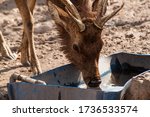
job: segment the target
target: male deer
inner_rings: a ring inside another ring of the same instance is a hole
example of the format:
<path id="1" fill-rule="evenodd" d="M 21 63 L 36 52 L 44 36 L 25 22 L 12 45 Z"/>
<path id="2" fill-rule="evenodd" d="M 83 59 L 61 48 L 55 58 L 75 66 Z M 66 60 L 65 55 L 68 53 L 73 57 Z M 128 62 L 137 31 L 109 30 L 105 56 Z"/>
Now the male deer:
<path id="1" fill-rule="evenodd" d="M 20 52 L 21 50 L 21 63 L 24 65 L 31 65 L 32 71 L 36 74 L 38 74 L 42 72 L 40 66 L 37 56 L 35 52 L 34 40 L 33 33 L 34 29 L 33 24 L 33 11 L 35 6 L 36 0 L 15 0 L 17 6 L 20 12 L 23 22 L 24 29 L 22 41 L 21 47 Z"/>
<path id="2" fill-rule="evenodd" d="M 55 22 L 58 27 L 59 32 L 62 39 L 62 49 L 66 55 L 66 56 L 71 62 L 77 66 L 82 73 L 83 74 L 83 78 L 88 87 L 98 87 L 101 82 L 101 80 L 98 68 L 98 62 L 101 50 L 103 45 L 103 41 L 101 39 L 101 35 L 103 28 L 104 24 L 118 12 L 120 11 L 123 6 L 123 4 L 117 9 L 110 14 L 106 16 L 107 4 L 108 0 L 48 0 L 47 2 L 51 15 Z M 34 42 L 33 35 L 33 11 L 35 4 L 36 0 L 15 0 L 18 8 L 19 8 L 23 20 L 24 28 L 24 36 L 23 38 L 21 54 L 22 56 L 21 60 L 23 64 L 27 64 L 30 60 L 31 62 L 31 66 L 35 72 L 41 72 L 41 71 L 38 60 L 35 53 L 35 48 L 33 42 Z M 31 60 L 29 58 L 29 54 L 31 54 Z"/>
<path id="3" fill-rule="evenodd" d="M 63 45 L 62 49 L 66 55 L 67 58 L 74 64 L 79 68 L 83 75 L 83 78 L 88 87 L 98 87 L 101 82 L 100 76 L 98 68 L 98 62 L 100 54 L 103 44 L 103 42 L 101 38 L 101 34 L 103 29 L 104 24 L 118 12 L 123 6 L 123 4 L 117 9 L 110 14 L 109 15 L 105 15 L 107 10 L 108 0 L 48 0 L 49 12 L 50 10 L 51 15 L 56 23 L 58 27 L 58 29 L 62 38 L 62 45 Z"/>

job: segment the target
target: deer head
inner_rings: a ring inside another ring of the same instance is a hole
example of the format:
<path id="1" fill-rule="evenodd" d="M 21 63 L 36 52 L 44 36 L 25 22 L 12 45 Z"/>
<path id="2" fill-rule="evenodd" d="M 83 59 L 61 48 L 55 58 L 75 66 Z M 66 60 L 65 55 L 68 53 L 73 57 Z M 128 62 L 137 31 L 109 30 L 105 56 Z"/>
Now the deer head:
<path id="1" fill-rule="evenodd" d="M 52 17 L 57 25 L 59 31 L 62 38 L 62 49 L 66 55 L 66 56 L 71 62 L 77 66 L 82 73 L 83 74 L 83 78 L 88 87 L 97 87 L 101 84 L 101 80 L 98 67 L 98 62 L 101 50 L 103 45 L 103 41 L 101 39 L 101 33 L 103 29 L 104 24 L 118 12 L 123 6 L 123 4 L 117 9 L 110 14 L 106 16 L 107 4 L 108 0 L 48 0 L 48 7 Z"/>

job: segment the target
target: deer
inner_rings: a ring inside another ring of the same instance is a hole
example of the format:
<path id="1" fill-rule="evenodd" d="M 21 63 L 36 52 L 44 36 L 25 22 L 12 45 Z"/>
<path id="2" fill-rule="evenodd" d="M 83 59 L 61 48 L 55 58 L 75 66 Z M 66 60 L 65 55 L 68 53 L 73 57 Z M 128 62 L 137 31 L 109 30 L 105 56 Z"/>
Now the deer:
<path id="1" fill-rule="evenodd" d="M 18 8 L 20 12 L 22 19 L 24 30 L 23 28 L 23 33 L 22 42 L 19 50 L 21 53 L 21 63 L 25 66 L 31 66 L 31 70 L 34 74 L 38 74 L 42 73 L 41 67 L 37 56 L 35 51 L 34 38 L 34 33 L 33 35 L 34 30 L 34 26 L 33 21 L 34 23 L 33 13 L 34 7 L 35 9 L 36 0 L 15 0 L 16 5 Z"/>
<path id="2" fill-rule="evenodd" d="M 7 44 L 1 31 L 0 32 L 0 52 L 2 56 L 2 57 L 6 57 L 4 58 L 8 60 L 10 59 L 14 60 L 16 57 L 16 56 L 11 50 L 8 44 Z"/>
<path id="3" fill-rule="evenodd" d="M 108 0 L 108 5 L 110 5 L 114 3 L 114 0 Z"/>
<path id="4" fill-rule="evenodd" d="M 52 18 L 55 22 L 60 36 L 62 39 L 61 43 L 62 45 L 61 49 L 64 53 L 65 54 L 67 59 L 72 63 L 81 71 L 85 84 L 89 87 L 98 87 L 101 83 L 101 79 L 99 71 L 98 64 L 100 53 L 103 46 L 103 41 L 101 38 L 101 36 L 103 29 L 104 24 L 110 19 L 114 16 L 123 8 L 124 4 L 123 2 L 119 8 L 115 9 L 111 14 L 106 15 L 108 0 L 47 0 L 48 9 Z M 40 66 L 35 50 L 33 32 L 34 28 L 33 19 L 33 11 L 35 6 L 36 0 L 15 0 L 17 6 L 20 12 L 23 22 L 24 29 L 23 34 L 21 53 L 21 60 L 22 64 L 27 65 L 30 63 L 32 68 L 33 72 L 41 73 L 41 69 Z"/>

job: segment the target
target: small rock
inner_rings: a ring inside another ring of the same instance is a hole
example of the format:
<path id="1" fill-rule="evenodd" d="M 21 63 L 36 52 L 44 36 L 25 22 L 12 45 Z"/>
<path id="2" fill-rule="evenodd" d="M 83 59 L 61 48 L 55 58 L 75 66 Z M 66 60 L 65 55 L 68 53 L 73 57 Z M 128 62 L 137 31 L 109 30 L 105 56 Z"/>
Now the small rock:
<path id="1" fill-rule="evenodd" d="M 41 53 L 45 55 L 46 54 L 48 53 L 44 51 L 41 51 Z"/>
<path id="2" fill-rule="evenodd" d="M 13 27 L 13 31 L 19 31 L 23 29 L 20 27 Z"/>
<path id="3" fill-rule="evenodd" d="M 124 37 L 129 38 L 133 38 L 135 36 L 131 33 L 128 33 L 124 35 L 126 36 Z"/>
<path id="4" fill-rule="evenodd" d="M 44 58 L 44 55 L 38 55 L 39 60 L 40 59 Z"/>
<path id="5" fill-rule="evenodd" d="M 4 62 L 1 64 L 6 65 L 9 63 Z"/>
<path id="6" fill-rule="evenodd" d="M 6 36 L 10 34 L 11 34 L 11 30 L 10 29 L 6 29 L 3 31 L 3 35 Z"/>
<path id="7" fill-rule="evenodd" d="M 57 55 L 54 55 L 53 57 L 54 59 L 58 59 Z"/>
<path id="8" fill-rule="evenodd" d="M 21 68 L 20 72 L 26 72 L 28 70 L 22 69 Z"/>
<path id="9" fill-rule="evenodd" d="M 9 15 L 11 13 L 8 11 L 3 11 L 4 16 L 5 15 Z"/>
<path id="10" fill-rule="evenodd" d="M 10 22 L 8 20 L 4 20 L 2 25 L 3 27 L 7 26 Z"/>

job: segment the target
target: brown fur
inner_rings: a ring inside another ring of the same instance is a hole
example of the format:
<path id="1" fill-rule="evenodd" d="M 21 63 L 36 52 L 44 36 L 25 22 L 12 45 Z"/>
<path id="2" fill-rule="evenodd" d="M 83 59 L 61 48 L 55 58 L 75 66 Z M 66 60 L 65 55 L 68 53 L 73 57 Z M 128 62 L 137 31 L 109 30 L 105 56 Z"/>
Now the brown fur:
<path id="1" fill-rule="evenodd" d="M 37 56 L 35 52 L 34 37 L 33 32 L 34 32 L 33 15 L 33 11 L 35 6 L 36 0 L 15 0 L 16 4 L 16 5 L 18 8 L 20 12 L 22 19 L 24 28 L 23 31 L 23 35 L 21 47 L 20 52 L 21 50 L 21 63 L 26 66 L 31 65 L 31 70 L 35 73 L 33 74 L 38 74 L 42 72 L 41 69 Z"/>
<path id="2" fill-rule="evenodd" d="M 90 87 L 98 87 L 100 83 L 100 76 L 98 68 L 98 61 L 100 53 L 101 50 L 103 45 L 103 41 L 101 39 L 101 34 L 103 25 L 120 10 L 123 6 L 118 9 L 111 14 L 105 17 L 104 15 L 105 15 L 107 8 L 107 0 L 48 0 L 48 5 L 52 15 L 58 27 L 58 29 L 63 40 L 62 41 L 62 49 L 66 55 L 66 57 L 80 69 L 83 74 L 83 77 L 86 84 Z M 41 71 L 41 70 L 37 56 L 35 52 L 34 39 L 33 33 L 34 29 L 33 20 L 33 11 L 35 4 L 36 0 L 15 0 L 17 7 L 18 7 L 21 14 L 24 26 L 24 32 L 21 49 L 21 60 L 22 64 L 26 64 L 30 63 L 32 68 L 33 72 L 38 73 L 42 72 Z M 72 2 L 70 5 L 70 1 Z"/>
<path id="3" fill-rule="evenodd" d="M 95 79 L 99 80 L 100 78 L 100 76 L 98 68 L 98 61 L 103 44 L 103 42 L 101 39 L 101 34 L 102 30 L 96 27 L 93 22 L 94 22 L 96 14 L 95 12 L 89 12 L 85 13 L 85 11 L 81 11 L 79 3 L 78 6 L 76 6 L 80 12 L 80 16 L 82 17 L 83 23 L 84 23 L 86 27 L 85 31 L 81 32 L 80 32 L 78 27 L 74 21 L 68 16 L 67 17 L 61 14 L 63 12 L 59 13 L 60 18 L 67 24 L 65 29 L 64 27 L 57 24 L 60 35 L 60 36 L 62 39 L 62 46 L 61 50 L 64 51 L 65 54 L 68 59 L 80 69 L 83 75 L 84 80 L 87 85 L 91 80 Z M 59 8 L 61 7 L 61 10 L 65 11 L 65 9 L 61 6 L 59 6 Z M 57 4 L 52 0 L 50 0 L 55 4 Z M 86 14 L 86 17 L 82 14 Z"/>
<path id="4" fill-rule="evenodd" d="M 87 28 L 83 33 L 73 31 L 70 36 L 65 30 L 62 30 L 60 33 L 63 40 L 62 41 L 62 45 L 63 45 L 62 49 L 66 55 L 67 58 L 73 63 L 83 72 L 83 76 L 86 77 L 85 79 L 88 83 L 90 79 L 86 79 L 87 78 L 90 78 L 99 77 L 98 66 L 98 61 L 101 49 L 102 49 L 103 43 L 101 39 L 101 31 L 103 31 L 98 29 L 93 25 L 92 21 L 91 23 L 85 21 L 87 25 L 86 24 Z M 77 45 L 79 50 L 74 50 L 73 47 L 75 43 Z M 71 24 L 70 28 L 76 27 L 72 25 Z M 77 39 L 74 39 L 75 35 L 77 36 L 78 35 Z"/>
<path id="5" fill-rule="evenodd" d="M 103 44 L 103 42 L 101 38 L 101 35 L 104 24 L 118 12 L 122 9 L 122 8 L 124 4 L 123 2 L 122 6 L 115 10 L 110 14 L 106 16 L 105 14 L 107 10 L 108 1 L 106 0 L 64 0 L 48 0 L 48 3 L 49 9 L 53 15 L 52 17 L 53 17 L 58 27 L 59 32 L 62 39 L 62 49 L 66 55 L 67 58 L 74 64 L 79 68 L 83 75 L 83 78 L 86 84 L 90 87 L 98 87 L 101 81 L 99 80 L 101 80 L 98 67 L 98 62 L 100 54 Z M 73 4 L 68 3 L 71 1 L 72 3 Z"/>

